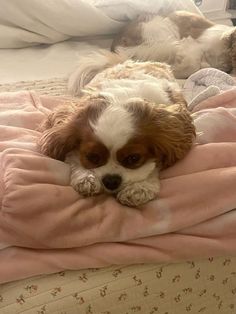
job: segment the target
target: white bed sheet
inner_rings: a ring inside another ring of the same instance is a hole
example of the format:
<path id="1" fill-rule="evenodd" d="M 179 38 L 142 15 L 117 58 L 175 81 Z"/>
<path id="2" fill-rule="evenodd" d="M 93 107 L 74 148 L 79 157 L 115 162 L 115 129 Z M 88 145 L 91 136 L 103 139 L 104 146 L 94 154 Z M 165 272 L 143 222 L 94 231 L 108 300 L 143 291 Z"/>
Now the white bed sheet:
<path id="1" fill-rule="evenodd" d="M 109 48 L 112 39 L 98 39 L 96 40 L 90 40 L 90 42 L 83 42 L 74 40 L 72 41 L 66 41 L 51 45 L 46 45 L 17 49 L 0 49 L 0 84 L 10 83 L 19 81 L 38 80 L 66 77 L 71 73 L 76 66 L 76 64 L 81 56 L 99 48 Z"/>

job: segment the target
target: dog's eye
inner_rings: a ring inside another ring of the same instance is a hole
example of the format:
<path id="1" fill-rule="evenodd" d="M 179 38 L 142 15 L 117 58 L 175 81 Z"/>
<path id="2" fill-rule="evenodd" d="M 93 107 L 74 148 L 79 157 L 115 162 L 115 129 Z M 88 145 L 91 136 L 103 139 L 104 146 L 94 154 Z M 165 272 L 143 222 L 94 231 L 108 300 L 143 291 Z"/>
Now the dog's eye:
<path id="1" fill-rule="evenodd" d="M 95 165 L 97 165 L 101 162 L 101 158 L 99 154 L 95 153 L 88 153 L 86 156 L 87 160 Z"/>
<path id="2" fill-rule="evenodd" d="M 122 163 L 125 167 L 132 168 L 136 166 L 141 160 L 141 155 L 136 153 L 135 154 L 131 154 L 127 156 L 123 159 Z"/>

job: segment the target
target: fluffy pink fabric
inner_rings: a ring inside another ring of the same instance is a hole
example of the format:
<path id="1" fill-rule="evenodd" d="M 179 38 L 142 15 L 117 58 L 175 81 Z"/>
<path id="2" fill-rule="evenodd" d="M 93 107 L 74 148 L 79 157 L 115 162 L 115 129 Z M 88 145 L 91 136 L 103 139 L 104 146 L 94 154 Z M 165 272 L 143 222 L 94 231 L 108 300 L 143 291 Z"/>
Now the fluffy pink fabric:
<path id="1" fill-rule="evenodd" d="M 0 283 L 18 279 L 38 274 L 54 272 L 66 269 L 73 269 L 93 267 L 101 267 L 113 264 L 129 264 L 133 263 L 173 261 L 211 256 L 236 254 L 236 192 L 236 89 L 221 94 L 199 104 L 195 111 L 196 125 L 200 133 L 197 140 L 201 145 L 195 145 L 186 158 L 162 173 L 160 198 L 138 209 L 121 206 L 111 197 L 103 195 L 91 198 L 83 199 L 69 186 L 69 169 L 66 164 L 40 155 L 36 150 L 35 142 L 38 136 L 37 127 L 48 112 L 63 101 L 54 98 L 39 97 L 33 93 L 25 92 L 0 94 L 0 105 L 1 196 L 0 227 Z"/>

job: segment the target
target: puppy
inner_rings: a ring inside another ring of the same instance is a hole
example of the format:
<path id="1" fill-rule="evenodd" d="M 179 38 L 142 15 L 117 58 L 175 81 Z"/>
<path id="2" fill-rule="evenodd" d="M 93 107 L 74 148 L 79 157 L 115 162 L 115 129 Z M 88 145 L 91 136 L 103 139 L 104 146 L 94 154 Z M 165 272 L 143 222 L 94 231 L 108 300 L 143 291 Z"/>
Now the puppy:
<path id="1" fill-rule="evenodd" d="M 236 52 L 235 45 L 236 27 L 230 26 L 215 24 L 202 16 L 184 11 L 177 11 L 166 17 L 151 15 L 144 15 L 129 24 L 117 35 L 112 44 L 112 51 L 125 54 L 129 58 L 133 58 L 137 60 L 152 60 L 161 62 L 165 62 L 171 65 L 176 78 L 185 79 L 193 73 L 202 68 L 213 67 L 228 73 L 232 71 L 235 67 L 235 56 Z"/>
<path id="2" fill-rule="evenodd" d="M 94 76 L 89 70 L 89 65 L 81 61 L 81 67 L 77 70 L 80 76 L 77 82 L 83 89 L 76 105 L 67 106 L 59 108 L 49 116 L 45 124 L 45 129 L 39 141 L 39 147 L 42 153 L 53 158 L 68 162 L 71 168 L 71 186 L 83 196 L 91 196 L 105 192 L 115 195 L 121 203 L 130 206 L 139 206 L 157 197 L 160 188 L 159 177 L 159 171 L 172 165 L 187 154 L 191 147 L 195 136 L 195 130 L 182 93 L 168 65 L 156 62 L 137 62 L 130 60 L 123 62 L 121 56 L 115 56 L 110 52 L 106 52 L 105 59 L 110 59 L 110 67 Z"/>

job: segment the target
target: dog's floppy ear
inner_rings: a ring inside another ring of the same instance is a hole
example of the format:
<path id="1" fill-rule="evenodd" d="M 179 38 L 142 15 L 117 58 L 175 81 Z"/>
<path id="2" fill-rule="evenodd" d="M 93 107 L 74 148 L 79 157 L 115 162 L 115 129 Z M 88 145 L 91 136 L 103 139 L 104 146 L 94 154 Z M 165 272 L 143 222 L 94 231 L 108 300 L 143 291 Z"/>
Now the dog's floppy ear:
<path id="1" fill-rule="evenodd" d="M 160 162 L 162 169 L 173 165 L 177 161 L 181 159 L 185 156 L 192 146 L 195 136 L 195 128 L 192 121 L 190 114 L 183 104 L 175 104 L 177 105 L 165 106 L 161 107 L 157 105 L 153 109 L 151 115 L 151 126 L 152 134 L 151 138 L 152 148 L 156 157 L 157 163 Z"/>
<path id="2" fill-rule="evenodd" d="M 37 143 L 38 150 L 43 154 L 52 158 L 60 160 L 64 160 L 67 153 L 75 148 L 76 145 L 78 145 L 79 139 L 76 135 L 80 134 L 76 129 L 76 120 L 80 115 L 81 109 L 76 105 L 72 103 L 66 103 L 60 106 L 47 116 L 47 117 L 40 126 L 39 129 L 42 133 Z"/>
<path id="3" fill-rule="evenodd" d="M 86 132 L 90 127 L 89 122 L 93 122 L 96 120 L 107 105 L 105 98 L 101 96 L 91 95 L 93 96 L 86 96 L 80 99 L 76 105 L 70 104 L 67 106 L 61 106 L 51 114 L 48 117 L 41 128 L 43 131 L 38 141 L 37 145 L 41 153 L 52 158 L 63 161 L 68 153 L 78 147 L 82 138 L 86 138 Z"/>
<path id="4" fill-rule="evenodd" d="M 137 131 L 143 136 L 145 144 L 148 146 L 151 153 L 156 160 L 157 165 L 161 168 L 165 168 L 170 166 L 185 156 L 192 146 L 195 136 L 195 128 L 189 111 L 187 110 L 185 101 L 180 98 L 181 102 L 173 105 L 158 104 L 137 98 L 138 99 L 131 99 L 126 105 L 127 110 L 135 117 L 137 125 Z"/>
<path id="5" fill-rule="evenodd" d="M 65 123 L 59 124 L 52 127 L 44 131 L 41 136 L 37 144 L 39 149 L 41 153 L 52 158 L 59 160 L 64 161 L 66 154 L 74 149 L 78 145 L 80 140 L 79 138 L 79 134 L 76 129 L 75 123 L 72 121 L 68 121 Z"/>

